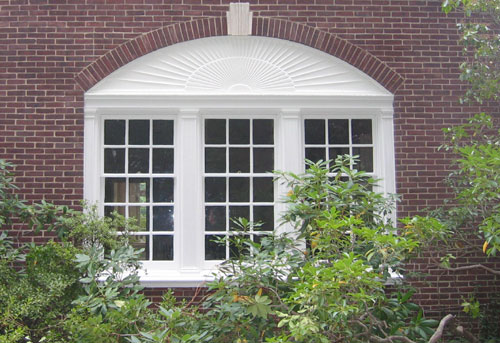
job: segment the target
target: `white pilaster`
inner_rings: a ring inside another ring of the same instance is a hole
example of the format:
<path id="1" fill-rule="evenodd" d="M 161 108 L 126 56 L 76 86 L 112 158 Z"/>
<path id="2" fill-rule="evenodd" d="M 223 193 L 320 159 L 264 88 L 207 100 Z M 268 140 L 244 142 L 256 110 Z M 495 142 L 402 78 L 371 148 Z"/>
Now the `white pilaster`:
<path id="1" fill-rule="evenodd" d="M 100 181 L 101 169 L 100 170 L 101 165 L 100 161 L 101 156 L 100 151 L 100 146 L 99 117 L 95 108 L 85 108 L 84 127 L 84 199 L 90 203 L 97 203 L 100 199 L 101 179 Z"/>
<path id="2" fill-rule="evenodd" d="M 177 243 L 175 247 L 179 253 L 181 272 L 199 271 L 200 267 L 200 257 L 203 252 L 204 248 L 203 244 L 204 240 L 199 238 L 203 236 L 202 209 L 202 181 L 200 177 L 201 164 L 200 139 L 201 139 L 199 117 L 199 109 L 182 109 L 179 111 L 176 141 L 176 155 L 175 157 L 176 169 L 175 173 L 177 182 L 177 190 L 176 194 L 178 197 L 176 203 L 180 204 L 176 209 L 180 219 L 175 221 L 183 226 L 177 225 L 176 232 Z"/>

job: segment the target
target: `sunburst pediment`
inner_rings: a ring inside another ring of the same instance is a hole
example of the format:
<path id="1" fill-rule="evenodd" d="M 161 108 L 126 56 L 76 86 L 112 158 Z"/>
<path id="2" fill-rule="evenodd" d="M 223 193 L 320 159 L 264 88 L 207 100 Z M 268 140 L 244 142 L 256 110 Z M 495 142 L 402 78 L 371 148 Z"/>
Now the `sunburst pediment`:
<path id="1" fill-rule="evenodd" d="M 386 89 L 364 73 L 340 59 L 304 45 L 274 38 L 250 36 L 219 36 L 183 42 L 154 51 L 131 62 L 112 73 L 89 90 L 86 94 L 99 95 L 118 95 L 122 94 L 145 95 L 222 95 L 226 94 L 305 95 L 391 95 Z"/>

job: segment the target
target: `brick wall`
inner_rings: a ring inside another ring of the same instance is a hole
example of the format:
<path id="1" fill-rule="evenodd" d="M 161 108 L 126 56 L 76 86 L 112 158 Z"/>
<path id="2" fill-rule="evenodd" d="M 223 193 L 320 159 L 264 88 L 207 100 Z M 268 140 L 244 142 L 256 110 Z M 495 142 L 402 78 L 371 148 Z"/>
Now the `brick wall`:
<path id="1" fill-rule="evenodd" d="M 9 0 L 0 0 L 0 157 L 16 163 L 16 180 L 23 198 L 31 201 L 46 200 L 76 206 L 83 195 L 83 92 L 122 64 L 159 47 L 198 37 L 225 34 L 225 14 L 228 9 L 229 0 Z M 448 174 L 449 158 L 437 150 L 443 139 L 441 128 L 461 122 L 478 108 L 460 106 L 458 100 L 466 86 L 458 81 L 459 65 L 462 60 L 456 25 L 460 18 L 457 14 L 446 16 L 441 12 L 440 1 L 410 0 L 263 0 L 250 2 L 254 16 L 254 34 L 290 39 L 322 49 L 344 59 L 369 74 L 395 93 L 395 125 L 397 188 L 401 198 L 397 214 L 402 217 L 419 212 L 429 206 L 440 206 L 448 194 L 441 180 Z M 467 291 L 476 291 L 482 297 L 500 290 L 498 280 L 482 271 L 467 271 L 460 275 L 435 274 L 415 283 L 419 288 L 418 298 L 430 311 L 445 312 L 459 305 L 461 295 Z M 412 268 L 425 272 L 431 259 L 430 254 L 416 261 Z M 13 234 L 21 234 L 25 240 L 41 240 L 18 227 L 14 227 Z M 177 294 L 183 298 L 195 293 L 195 289 L 186 289 Z M 149 294 L 156 299 L 162 290 L 149 290 Z M 472 260 L 482 255 L 481 251 L 464 259 Z M 499 114 L 498 106 L 491 105 L 490 111 Z"/>

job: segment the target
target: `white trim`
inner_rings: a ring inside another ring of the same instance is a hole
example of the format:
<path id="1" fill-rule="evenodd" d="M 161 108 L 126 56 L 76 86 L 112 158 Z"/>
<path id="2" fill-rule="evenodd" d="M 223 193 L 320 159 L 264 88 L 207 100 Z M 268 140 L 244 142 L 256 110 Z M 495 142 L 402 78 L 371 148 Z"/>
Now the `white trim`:
<path id="1" fill-rule="evenodd" d="M 296 51 L 299 59 L 308 56 L 322 67 L 316 70 L 313 64 L 308 64 L 303 72 L 310 72 L 317 76 L 310 84 L 303 83 L 298 72 L 294 74 L 296 85 L 287 93 L 275 88 L 243 91 L 220 89 L 214 93 L 199 88 L 186 91 L 183 73 L 178 88 L 168 92 L 166 88 L 153 88 L 149 90 L 133 82 L 121 84 L 121 77 L 131 71 L 141 70 L 141 63 L 156 62 L 161 55 L 148 54 L 145 60 L 138 59 L 123 67 L 124 73 L 116 71 L 85 94 L 84 139 L 84 197 L 91 202 L 102 201 L 104 193 L 102 179 L 103 117 L 128 119 L 147 118 L 174 118 L 174 198 L 175 202 L 174 247 L 174 262 L 155 261 L 145 262 L 141 280 L 147 287 L 195 287 L 212 278 L 211 274 L 218 262 L 214 261 L 203 261 L 204 247 L 204 219 L 202 139 L 203 118 L 217 117 L 222 118 L 275 118 L 275 168 L 300 173 L 304 170 L 304 159 L 303 124 L 306 118 L 336 119 L 341 118 L 371 118 L 373 123 L 374 175 L 383 179 L 382 190 L 386 194 L 395 192 L 393 96 L 365 74 L 337 59 L 300 44 L 273 39 L 263 41 L 258 38 L 256 48 L 276 44 L 283 49 L 273 50 L 277 55 L 262 50 L 261 62 L 265 64 L 267 58 L 276 65 L 283 66 L 283 60 L 291 65 Z M 328 63 L 352 76 L 361 85 L 359 89 L 338 87 L 332 78 L 326 91 L 322 84 L 316 81 L 320 78 L 321 70 L 329 70 Z M 207 43 L 224 41 L 220 36 L 220 40 L 200 40 L 165 51 L 183 54 L 190 52 L 200 44 L 200 48 L 211 50 Z M 229 37 L 234 43 L 252 42 L 252 37 Z M 278 202 L 275 206 L 275 220 L 286 207 Z M 276 186 L 276 201 L 286 192 L 283 186 Z M 194 63 L 192 57 L 186 57 L 186 64 Z M 238 69 L 228 69 L 233 73 L 238 73 Z M 246 38 L 236 41 L 232 38 Z M 280 231 L 291 228 L 281 227 Z M 237 49 L 229 50 L 235 52 L 241 51 Z"/>
<path id="2" fill-rule="evenodd" d="M 253 15 L 250 11 L 250 3 L 230 3 L 230 9 L 227 13 L 227 27 L 229 35 L 251 35 L 252 31 L 252 19 Z"/>
<path id="3" fill-rule="evenodd" d="M 346 62 L 338 58 L 316 49 L 297 43 L 281 39 L 257 36 L 217 36 L 183 42 L 162 48 L 141 57 L 116 70 L 86 92 L 90 95 L 207 95 L 292 95 L 359 96 L 369 95 L 374 96 L 391 96 L 390 92 L 370 77 Z"/>

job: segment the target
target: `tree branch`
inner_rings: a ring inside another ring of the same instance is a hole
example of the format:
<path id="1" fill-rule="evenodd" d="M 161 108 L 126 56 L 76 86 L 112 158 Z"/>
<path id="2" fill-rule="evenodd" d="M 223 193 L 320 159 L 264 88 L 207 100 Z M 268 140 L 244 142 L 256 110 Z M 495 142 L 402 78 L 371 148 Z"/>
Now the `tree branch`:
<path id="1" fill-rule="evenodd" d="M 486 266 L 482 264 L 475 264 L 473 265 L 464 266 L 460 267 L 448 268 L 444 268 L 445 270 L 452 271 L 457 271 L 474 269 L 479 268 L 479 269 L 483 269 L 495 275 L 500 275 L 500 270 L 496 270 L 492 268 Z"/>
<path id="2" fill-rule="evenodd" d="M 431 337 L 428 342 L 429 343 L 435 343 L 442 337 L 444 329 L 447 323 L 453 320 L 456 317 L 453 315 L 449 314 L 442 318 L 437 329 L 433 335 Z"/>
<path id="3" fill-rule="evenodd" d="M 475 343 L 479 343 L 479 340 L 468 331 L 463 328 L 464 327 L 460 325 L 455 328 L 455 331 L 472 342 Z"/>

